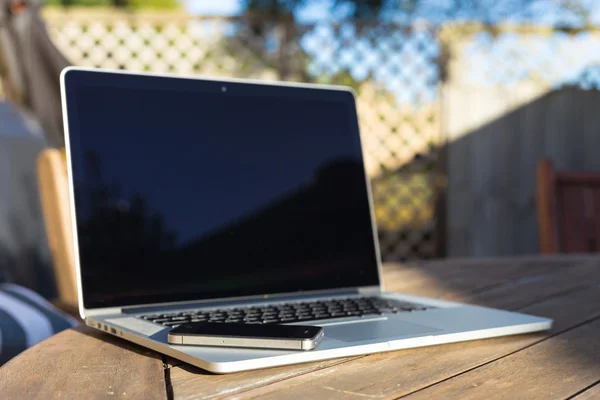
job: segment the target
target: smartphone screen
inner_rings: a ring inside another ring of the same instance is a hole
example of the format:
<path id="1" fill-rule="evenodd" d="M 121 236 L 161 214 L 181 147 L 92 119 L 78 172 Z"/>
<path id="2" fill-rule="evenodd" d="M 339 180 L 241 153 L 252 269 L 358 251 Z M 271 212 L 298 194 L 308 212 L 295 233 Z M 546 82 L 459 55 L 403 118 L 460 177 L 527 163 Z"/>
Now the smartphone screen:
<path id="1" fill-rule="evenodd" d="M 170 335 L 178 335 L 191 336 L 189 335 L 228 337 L 245 338 L 270 339 L 313 339 L 321 332 L 322 328 L 314 326 L 283 325 L 269 324 L 251 324 L 229 323 L 214 323 L 199 322 L 182 324 L 170 331 Z"/>

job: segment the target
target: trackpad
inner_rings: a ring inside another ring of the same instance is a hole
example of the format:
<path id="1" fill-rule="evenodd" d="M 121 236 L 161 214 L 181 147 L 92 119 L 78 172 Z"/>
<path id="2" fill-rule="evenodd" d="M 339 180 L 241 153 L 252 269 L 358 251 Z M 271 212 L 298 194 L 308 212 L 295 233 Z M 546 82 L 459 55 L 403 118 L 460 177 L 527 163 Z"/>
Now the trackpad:
<path id="1" fill-rule="evenodd" d="M 386 320 L 384 321 L 377 321 L 361 323 L 329 326 L 324 327 L 326 337 L 349 342 L 375 340 L 387 340 L 399 338 L 407 336 L 419 336 L 441 331 L 440 329 L 396 320 Z"/>

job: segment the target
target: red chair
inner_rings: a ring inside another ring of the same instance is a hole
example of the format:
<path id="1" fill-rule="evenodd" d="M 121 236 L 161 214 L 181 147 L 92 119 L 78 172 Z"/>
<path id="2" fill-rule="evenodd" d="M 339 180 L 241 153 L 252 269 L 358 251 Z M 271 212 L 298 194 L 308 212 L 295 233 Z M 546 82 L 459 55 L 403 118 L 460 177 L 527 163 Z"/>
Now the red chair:
<path id="1" fill-rule="evenodd" d="M 587 253 L 600 251 L 600 173 L 584 172 L 572 172 L 556 171 L 550 160 L 544 159 L 539 162 L 537 170 L 537 203 L 540 249 L 542 254 L 569 253 Z"/>

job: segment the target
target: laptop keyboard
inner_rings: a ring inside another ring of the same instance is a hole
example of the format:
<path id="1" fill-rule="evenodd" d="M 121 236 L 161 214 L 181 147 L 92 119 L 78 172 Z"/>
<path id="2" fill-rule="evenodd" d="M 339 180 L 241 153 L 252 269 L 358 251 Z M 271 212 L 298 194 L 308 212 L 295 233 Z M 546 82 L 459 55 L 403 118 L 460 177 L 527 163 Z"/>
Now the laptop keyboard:
<path id="1" fill-rule="evenodd" d="M 419 311 L 434 308 L 407 302 L 376 297 L 360 297 L 358 298 L 350 298 L 298 303 L 288 303 L 265 306 L 207 310 L 197 310 L 172 313 L 165 313 L 139 316 L 139 318 L 169 327 L 176 327 L 184 323 L 193 322 L 238 323 L 262 324 L 304 322 L 326 319 L 352 317 L 361 317 Z"/>

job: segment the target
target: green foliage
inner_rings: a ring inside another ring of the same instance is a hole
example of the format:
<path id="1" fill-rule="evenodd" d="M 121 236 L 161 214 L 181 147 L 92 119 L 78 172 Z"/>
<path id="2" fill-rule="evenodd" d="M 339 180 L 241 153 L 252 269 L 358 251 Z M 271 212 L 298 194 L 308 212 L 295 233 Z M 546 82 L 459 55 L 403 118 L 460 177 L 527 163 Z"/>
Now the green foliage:
<path id="1" fill-rule="evenodd" d="M 316 79 L 317 83 L 328 84 L 342 85 L 350 87 L 358 93 L 360 93 L 360 86 L 361 82 L 356 81 L 352 75 L 346 70 L 342 70 L 332 75 L 330 74 L 324 74 L 317 77 Z"/>
<path id="2" fill-rule="evenodd" d="M 137 9 L 142 8 L 168 9 L 180 8 L 182 6 L 178 0 L 127 0 L 127 3 L 132 7 Z"/>
<path id="3" fill-rule="evenodd" d="M 45 0 L 45 4 L 52 6 L 68 6 L 89 7 L 106 7 L 114 5 L 112 0 Z"/>
<path id="4" fill-rule="evenodd" d="M 52 6 L 95 7 L 127 7 L 135 9 L 149 8 L 160 9 L 175 9 L 181 6 L 180 2 L 177 0 L 45 0 L 46 4 Z"/>

